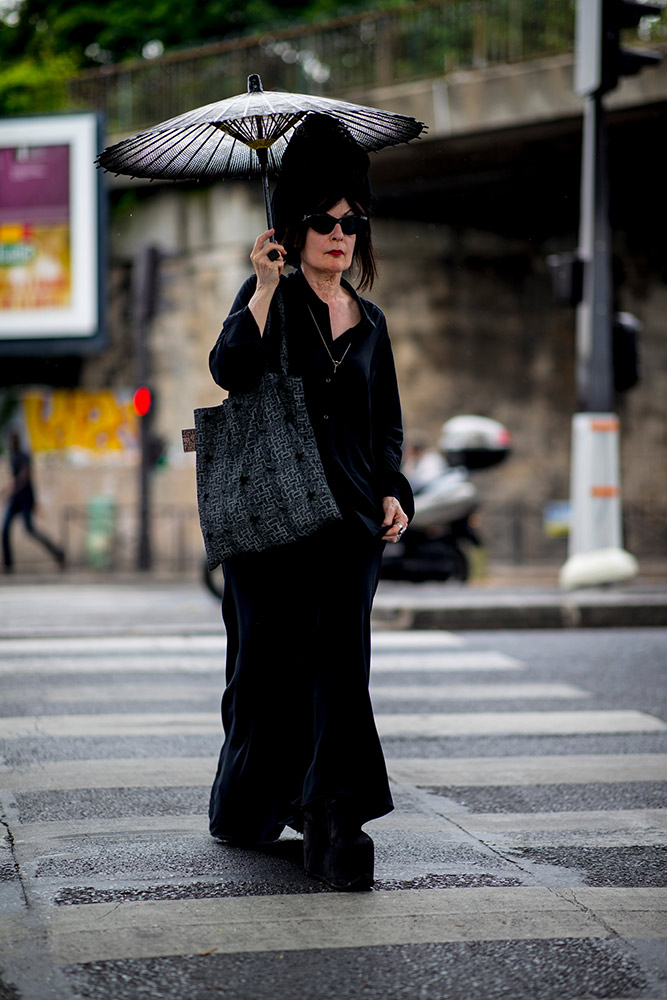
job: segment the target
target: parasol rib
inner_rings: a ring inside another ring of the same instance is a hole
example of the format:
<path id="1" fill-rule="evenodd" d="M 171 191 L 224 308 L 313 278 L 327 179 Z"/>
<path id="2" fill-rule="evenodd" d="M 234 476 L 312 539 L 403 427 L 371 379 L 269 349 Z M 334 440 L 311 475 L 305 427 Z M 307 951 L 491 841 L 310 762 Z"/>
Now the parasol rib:
<path id="1" fill-rule="evenodd" d="M 326 114 L 343 123 L 357 143 L 368 152 L 410 141 L 424 132 L 426 126 L 413 118 L 375 108 L 310 95 L 263 91 L 258 75 L 248 77 L 248 92 L 186 112 L 127 138 L 105 149 L 97 158 L 98 166 L 122 174 L 155 179 L 239 178 L 261 173 L 265 202 L 270 213 L 268 174 L 278 169 L 283 153 L 296 126 L 311 113 Z"/>

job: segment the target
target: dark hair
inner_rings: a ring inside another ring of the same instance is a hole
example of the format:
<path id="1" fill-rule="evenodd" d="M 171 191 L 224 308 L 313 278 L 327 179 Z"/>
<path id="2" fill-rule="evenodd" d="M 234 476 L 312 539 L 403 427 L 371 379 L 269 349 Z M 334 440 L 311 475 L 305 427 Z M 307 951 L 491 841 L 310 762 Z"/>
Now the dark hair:
<path id="1" fill-rule="evenodd" d="M 352 262 L 352 267 L 358 272 L 359 278 L 357 285 L 358 291 L 370 290 L 377 275 L 377 270 L 369 222 L 367 227 L 357 234 Z M 282 233 L 277 233 L 277 240 L 284 245 L 287 252 L 287 262 L 295 267 L 300 266 L 301 252 L 305 244 L 308 227 L 305 222 L 286 222 Z M 365 204 L 366 199 L 359 199 L 359 192 L 337 192 L 323 199 L 308 212 L 303 214 L 314 214 L 320 212 L 326 212 L 344 198 L 353 210 L 370 218 L 370 206 Z"/>

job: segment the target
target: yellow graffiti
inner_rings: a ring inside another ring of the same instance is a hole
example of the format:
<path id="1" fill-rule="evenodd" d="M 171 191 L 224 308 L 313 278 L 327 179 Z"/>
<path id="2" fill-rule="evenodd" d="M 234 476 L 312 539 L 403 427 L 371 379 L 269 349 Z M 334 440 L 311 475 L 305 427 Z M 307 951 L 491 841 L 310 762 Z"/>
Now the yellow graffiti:
<path id="1" fill-rule="evenodd" d="M 39 452 L 75 448 L 80 448 L 99 453 L 124 450 L 136 447 L 138 438 L 137 419 L 133 411 L 130 394 L 110 391 L 56 390 L 50 392 L 30 391 L 24 393 L 22 400 L 25 423 L 29 433 L 32 452 Z"/>

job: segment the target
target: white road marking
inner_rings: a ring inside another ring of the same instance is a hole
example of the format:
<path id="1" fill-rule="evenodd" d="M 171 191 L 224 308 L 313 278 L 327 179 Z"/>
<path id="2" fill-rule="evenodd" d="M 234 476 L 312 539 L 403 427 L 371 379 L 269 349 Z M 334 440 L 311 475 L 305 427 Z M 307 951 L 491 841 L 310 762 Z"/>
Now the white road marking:
<path id="1" fill-rule="evenodd" d="M 210 785 L 215 775 L 217 758 L 212 756 L 150 759 L 140 758 L 45 762 L 23 770 L 12 770 L 6 767 L 0 767 L 0 788 L 24 791 L 109 788 L 149 787 L 153 788 Z"/>
<path id="2" fill-rule="evenodd" d="M 477 787 L 567 784 L 585 784 L 593 782 L 635 782 L 667 780 L 667 754 L 602 754 L 598 755 L 578 755 L 528 756 L 475 758 L 395 759 L 386 761 L 390 777 L 395 782 L 420 786 L 462 786 Z"/>
<path id="3" fill-rule="evenodd" d="M 500 652 L 488 651 L 457 651 L 451 652 L 429 651 L 421 651 L 413 653 L 395 652 L 388 652 L 378 655 L 372 654 L 371 676 L 379 672 L 398 671 L 420 672 L 435 671 L 449 671 L 522 670 L 525 666 L 521 661 Z"/>
<path id="4" fill-rule="evenodd" d="M 590 697 L 590 693 L 574 685 L 553 683 L 528 683 L 524 684 L 502 683 L 479 683 L 474 682 L 467 684 L 425 684 L 395 685 L 375 684 L 371 685 L 374 702 L 383 700 L 400 701 L 427 701 L 425 702 L 464 700 L 477 701 L 537 699 L 577 699 Z"/>
<path id="5" fill-rule="evenodd" d="M 568 735 L 586 733 L 616 733 L 665 731 L 667 724 L 660 719 L 639 711 L 632 710 L 582 711 L 489 712 L 438 714 L 387 714 L 376 716 L 379 734 L 384 737 L 436 738 L 454 736 L 513 734 L 528 735 Z"/>
<path id="6" fill-rule="evenodd" d="M 607 847 L 661 846 L 667 844 L 667 809 L 638 809 L 634 810 L 598 810 L 559 812 L 482 814 L 478 813 L 452 814 L 451 818 L 469 834 L 487 844 L 502 848 L 533 848 L 542 846 L 557 847 L 572 846 L 600 848 Z"/>
<path id="7" fill-rule="evenodd" d="M 382 631 L 374 630 L 372 634 L 372 649 L 376 651 L 401 649 L 401 647 L 420 650 L 433 649 L 457 648 L 462 646 L 466 643 L 463 638 L 453 632 L 440 630 L 426 630 L 422 631 L 410 630 L 392 630 Z"/>
<path id="8" fill-rule="evenodd" d="M 388 759 L 387 766 L 391 780 L 396 783 L 430 787 L 479 787 L 657 781 L 667 781 L 667 754 L 603 755 L 557 755 L 545 757 L 525 757 Z M 85 788 L 146 787 L 172 787 L 206 785 L 211 782 L 217 759 L 212 757 L 138 758 L 47 762 L 20 769 L 0 768 L 0 788 L 26 791 Z"/>
<path id="9" fill-rule="evenodd" d="M 220 684 L 224 684 L 225 655 L 223 649 L 212 655 L 209 649 L 190 654 L 166 652 L 157 656 L 142 655 L 104 656 L 91 653 L 84 655 L 51 656 L 38 659 L 10 657 L 0 660 L 0 675 L 43 675 L 52 676 L 77 674 L 98 675 L 103 673 L 126 674 L 148 673 L 153 674 L 165 673 L 210 674 L 218 679 Z"/>
<path id="10" fill-rule="evenodd" d="M 33 656 L 43 654 L 47 659 L 47 666 L 51 656 L 75 655 L 117 653 L 121 654 L 145 652 L 164 652 L 168 653 L 217 652 L 224 651 L 226 647 L 226 638 L 221 629 L 220 635 L 204 634 L 182 635 L 135 635 L 83 637 L 49 637 L 0 639 L 0 659 L 8 655 Z"/>
<path id="11" fill-rule="evenodd" d="M 101 681 L 51 685 L 43 682 L 40 687 L 40 699 L 53 704 L 84 702 L 106 704 L 116 701 L 148 701 L 153 703 L 157 701 L 205 701 L 210 705 L 219 703 L 224 682 L 222 666 L 217 672 L 220 676 L 195 682 L 127 681 L 121 680 L 109 683 Z M 3 698 L 8 703 L 18 703 L 35 704 L 35 694 L 32 688 L 25 686 L 18 688 L 4 687 Z"/>
<path id="12" fill-rule="evenodd" d="M 436 738 L 454 736 L 511 734 L 528 735 L 558 735 L 588 733 L 620 733 L 665 731 L 667 724 L 660 719 L 635 710 L 620 710 L 590 711 L 499 712 L 411 714 L 385 714 L 376 716 L 378 731 L 384 737 Z M 0 718 L 0 738 L 98 736 L 96 737 L 208 734 L 221 734 L 221 725 L 219 713 L 174 712 L 170 713 L 143 713 L 50 715 Z"/>
<path id="13" fill-rule="evenodd" d="M 51 655 L 5 656 L 0 658 L 0 675 L 14 675 L 41 674 L 46 675 L 118 673 L 167 673 L 172 672 L 195 673 L 210 673 L 222 679 L 225 665 L 225 646 L 213 646 L 200 649 L 184 650 L 165 650 L 158 655 L 138 654 L 136 650 L 130 650 L 124 655 L 104 655 L 104 651 L 73 652 L 58 656 L 53 648 Z M 372 674 L 380 672 L 396 672 L 503 671 L 525 669 L 521 662 L 501 653 L 491 652 L 449 651 L 426 650 L 422 652 L 373 653 Z"/>
<path id="14" fill-rule="evenodd" d="M 213 949 L 222 954 L 365 947 L 436 942 L 579 938 L 606 938 L 619 934 L 625 938 L 664 939 L 667 893 L 665 889 L 585 888 L 554 890 L 541 887 L 503 887 L 346 894 L 307 894 L 213 899 L 87 904 L 52 909 L 47 924 L 51 955 L 58 964 L 197 954 Z"/>
<path id="15" fill-rule="evenodd" d="M 194 682 L 170 681 L 164 682 L 119 680 L 114 682 L 100 681 L 96 682 L 84 681 L 68 684 L 50 684 L 44 681 L 40 687 L 40 698 L 50 703 L 83 702 L 96 702 L 102 704 L 117 701 L 204 701 L 214 705 L 219 702 L 223 687 L 222 666 L 209 677 Z M 573 685 L 553 683 L 482 683 L 476 682 L 465 684 L 450 683 L 432 684 L 389 685 L 376 682 L 371 685 L 375 701 L 456 701 L 460 700 L 481 701 L 539 699 L 577 699 L 590 697 L 590 693 Z M 24 685 L 20 687 L 4 687 L 3 694 L 5 702 L 33 704 L 36 698 L 32 686 Z"/>
<path id="16" fill-rule="evenodd" d="M 583 810 L 567 812 L 515 813 L 470 813 L 457 808 L 451 811 L 443 799 L 439 813 L 423 814 L 398 811 L 369 822 L 366 827 L 374 837 L 378 831 L 398 831 L 430 834 L 434 837 L 432 849 L 437 853 L 436 845 L 465 843 L 469 848 L 475 841 L 503 852 L 526 848 L 598 847 L 603 848 L 664 846 L 667 842 L 667 810 L 653 809 L 621 810 Z M 88 819 L 31 822 L 15 826 L 13 831 L 14 847 L 22 865 L 49 857 L 98 856 L 102 851 L 108 859 L 117 851 L 124 855 L 132 837 L 139 845 L 147 834 L 153 843 L 157 837 L 169 840 L 193 836 L 200 838 L 203 848 L 210 842 L 207 814 L 203 813 L 178 816 L 95 817 Z M 292 840 L 297 835 L 287 831 Z"/>
<path id="17" fill-rule="evenodd" d="M 165 635 L 157 631 L 155 635 L 83 636 L 62 636 L 27 638 L 0 638 L 0 658 L 10 655 L 32 656 L 42 654 L 49 657 L 53 656 L 114 653 L 161 652 L 173 653 L 210 652 L 225 652 L 226 638 L 221 626 L 219 634 L 201 634 Z M 375 651 L 403 649 L 414 650 L 442 650 L 464 646 L 464 640 L 452 632 L 430 630 L 421 632 L 407 631 L 373 632 L 372 645 Z"/>
<path id="18" fill-rule="evenodd" d="M 106 738 L 120 736 L 185 735 L 222 733 L 222 728 L 219 713 L 201 713 L 176 712 L 172 713 L 130 713 L 110 714 L 50 715 L 0 718 L 0 738 L 51 737 L 73 737 L 94 736 Z"/>
<path id="19" fill-rule="evenodd" d="M 172 842 L 182 838 L 195 836 L 201 839 L 202 848 L 206 849 L 211 843 L 208 827 L 208 813 L 203 812 L 174 816 L 143 816 L 111 817 L 103 816 L 72 820 L 47 820 L 17 824 L 13 831 L 15 848 L 23 863 L 44 857 L 91 854 L 91 839 L 103 842 L 107 858 L 114 850 L 124 854 L 132 837 L 140 840 L 148 834 L 153 844 L 157 838 L 164 838 Z M 367 826 L 373 835 L 378 831 L 427 831 L 437 835 L 438 841 L 469 842 L 469 838 L 458 824 L 460 817 L 456 816 L 456 823 L 443 820 L 442 815 L 396 811 L 372 821 Z M 299 835 L 286 828 L 280 840 L 299 840 Z M 107 877 L 101 868 L 99 874 L 102 879 Z"/>

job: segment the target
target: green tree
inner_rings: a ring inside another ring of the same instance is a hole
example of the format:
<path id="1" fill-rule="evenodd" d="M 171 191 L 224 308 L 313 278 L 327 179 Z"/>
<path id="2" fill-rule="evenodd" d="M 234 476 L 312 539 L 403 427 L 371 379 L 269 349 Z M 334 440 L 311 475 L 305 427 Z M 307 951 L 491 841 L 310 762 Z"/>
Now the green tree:
<path id="1" fill-rule="evenodd" d="M 55 110 L 66 105 L 66 80 L 80 70 L 130 59 L 158 55 L 163 51 L 195 45 L 263 30 L 341 16 L 360 9 L 395 5 L 397 0 L 345 0 L 291 0 L 287 4 L 276 0 L 171 0 L 149 0 L 141 4 L 133 0 L 80 0 L 0 0 L 0 114 Z"/>
<path id="2" fill-rule="evenodd" d="M 366 7 L 382 6 L 365 0 L 293 0 L 285 4 L 274 0 L 207 0 L 206 4 L 193 0 L 154 0 L 139 5 L 135 0 L 108 0 L 104 3 L 88 1 L 71 3 L 66 0 L 0 0 L 0 59 L 18 59 L 24 56 L 39 57 L 65 53 L 81 67 L 141 56 L 146 44 L 154 41 L 161 42 L 165 49 L 199 44 L 270 27 L 282 27 L 305 21 L 334 17 Z"/>

